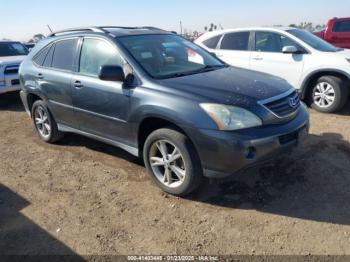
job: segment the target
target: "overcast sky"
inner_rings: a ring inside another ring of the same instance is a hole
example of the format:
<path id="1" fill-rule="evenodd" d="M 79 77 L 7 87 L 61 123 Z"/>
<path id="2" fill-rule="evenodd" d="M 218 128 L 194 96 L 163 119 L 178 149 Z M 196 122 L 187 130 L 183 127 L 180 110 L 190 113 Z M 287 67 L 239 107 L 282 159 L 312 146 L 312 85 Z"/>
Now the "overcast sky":
<path id="1" fill-rule="evenodd" d="M 182 21 L 184 28 L 202 31 L 204 27 L 212 22 L 225 28 L 272 25 L 287 25 L 304 21 L 309 21 L 315 24 L 324 24 L 329 18 L 350 16 L 350 0 L 319 0 L 315 1 L 299 0 L 288 1 L 278 0 L 188 0 L 175 0 L 171 1 L 161 0 L 135 0 L 131 1 L 107 0 L 62 0 L 58 1 L 38 0 L 13 0 L 9 1 L 2 1 L 0 8 L 1 12 L 0 19 L 0 38 L 9 38 L 15 40 L 27 40 L 37 33 L 49 34 L 47 23 L 55 30 L 73 27 L 91 25 L 150 26 L 160 27 L 169 30 L 179 31 L 179 21 Z"/>

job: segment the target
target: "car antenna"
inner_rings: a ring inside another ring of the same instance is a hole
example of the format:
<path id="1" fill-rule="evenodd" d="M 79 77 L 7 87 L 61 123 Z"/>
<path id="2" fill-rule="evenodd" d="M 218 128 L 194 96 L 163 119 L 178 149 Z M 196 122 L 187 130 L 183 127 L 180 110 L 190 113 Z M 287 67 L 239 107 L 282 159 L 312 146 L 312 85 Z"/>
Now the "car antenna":
<path id="1" fill-rule="evenodd" d="M 49 28 L 50 33 L 53 33 L 53 31 L 49 25 L 47 23 L 48 30 Z"/>

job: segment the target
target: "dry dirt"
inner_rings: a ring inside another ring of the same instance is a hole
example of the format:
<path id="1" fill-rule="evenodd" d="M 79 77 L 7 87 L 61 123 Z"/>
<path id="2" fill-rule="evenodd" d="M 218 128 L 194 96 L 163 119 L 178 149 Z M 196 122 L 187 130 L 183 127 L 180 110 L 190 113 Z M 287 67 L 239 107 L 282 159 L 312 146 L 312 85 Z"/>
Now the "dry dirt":
<path id="1" fill-rule="evenodd" d="M 31 121 L 26 115 L 16 93 L 0 97 L 0 254 L 77 254 L 81 255 L 102 254 L 247 254 L 319 254 L 350 254 L 350 105 L 338 115 L 324 115 L 311 110 L 311 134 L 301 146 L 291 154 L 275 161 L 273 165 L 253 170 L 224 181 L 210 180 L 194 195 L 186 199 L 165 195 L 152 183 L 139 160 L 116 148 L 76 135 L 68 135 L 58 145 L 49 145 L 41 142 L 35 133 Z"/>

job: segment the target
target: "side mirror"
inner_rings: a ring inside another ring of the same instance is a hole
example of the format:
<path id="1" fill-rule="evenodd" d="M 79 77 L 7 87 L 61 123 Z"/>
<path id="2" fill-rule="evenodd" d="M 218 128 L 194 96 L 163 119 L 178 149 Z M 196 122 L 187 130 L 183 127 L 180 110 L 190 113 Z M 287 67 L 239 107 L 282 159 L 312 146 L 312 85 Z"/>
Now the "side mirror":
<path id="1" fill-rule="evenodd" d="M 285 46 L 284 48 L 283 46 L 282 52 L 286 54 L 294 54 L 299 53 L 300 50 L 296 47 L 294 46 Z"/>
<path id="2" fill-rule="evenodd" d="M 98 77 L 99 77 L 99 79 L 107 81 L 113 81 L 124 82 L 125 78 L 125 76 L 123 68 L 119 66 L 115 65 L 103 65 L 105 66 L 101 66 Z"/>

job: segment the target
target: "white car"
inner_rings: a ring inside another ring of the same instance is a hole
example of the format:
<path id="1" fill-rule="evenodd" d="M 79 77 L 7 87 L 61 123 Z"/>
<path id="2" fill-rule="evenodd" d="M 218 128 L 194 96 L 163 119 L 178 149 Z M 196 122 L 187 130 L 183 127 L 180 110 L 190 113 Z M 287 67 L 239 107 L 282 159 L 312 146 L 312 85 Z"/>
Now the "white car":
<path id="1" fill-rule="evenodd" d="M 246 29 L 225 30 L 205 33 L 194 42 L 213 53 L 222 60 L 231 65 L 275 75 L 285 79 L 300 92 L 302 98 L 318 111 L 330 113 L 340 110 L 345 104 L 349 97 L 350 79 L 350 50 L 339 49 L 308 32 L 304 30 L 293 28 L 250 28 Z"/>
<path id="2" fill-rule="evenodd" d="M 9 41 L 0 41 L 0 94 L 1 94 L 13 91 L 17 91 L 21 89 L 20 84 L 18 73 L 19 66 L 20 64 L 28 53 L 28 49 L 24 45 L 19 42 Z"/>

